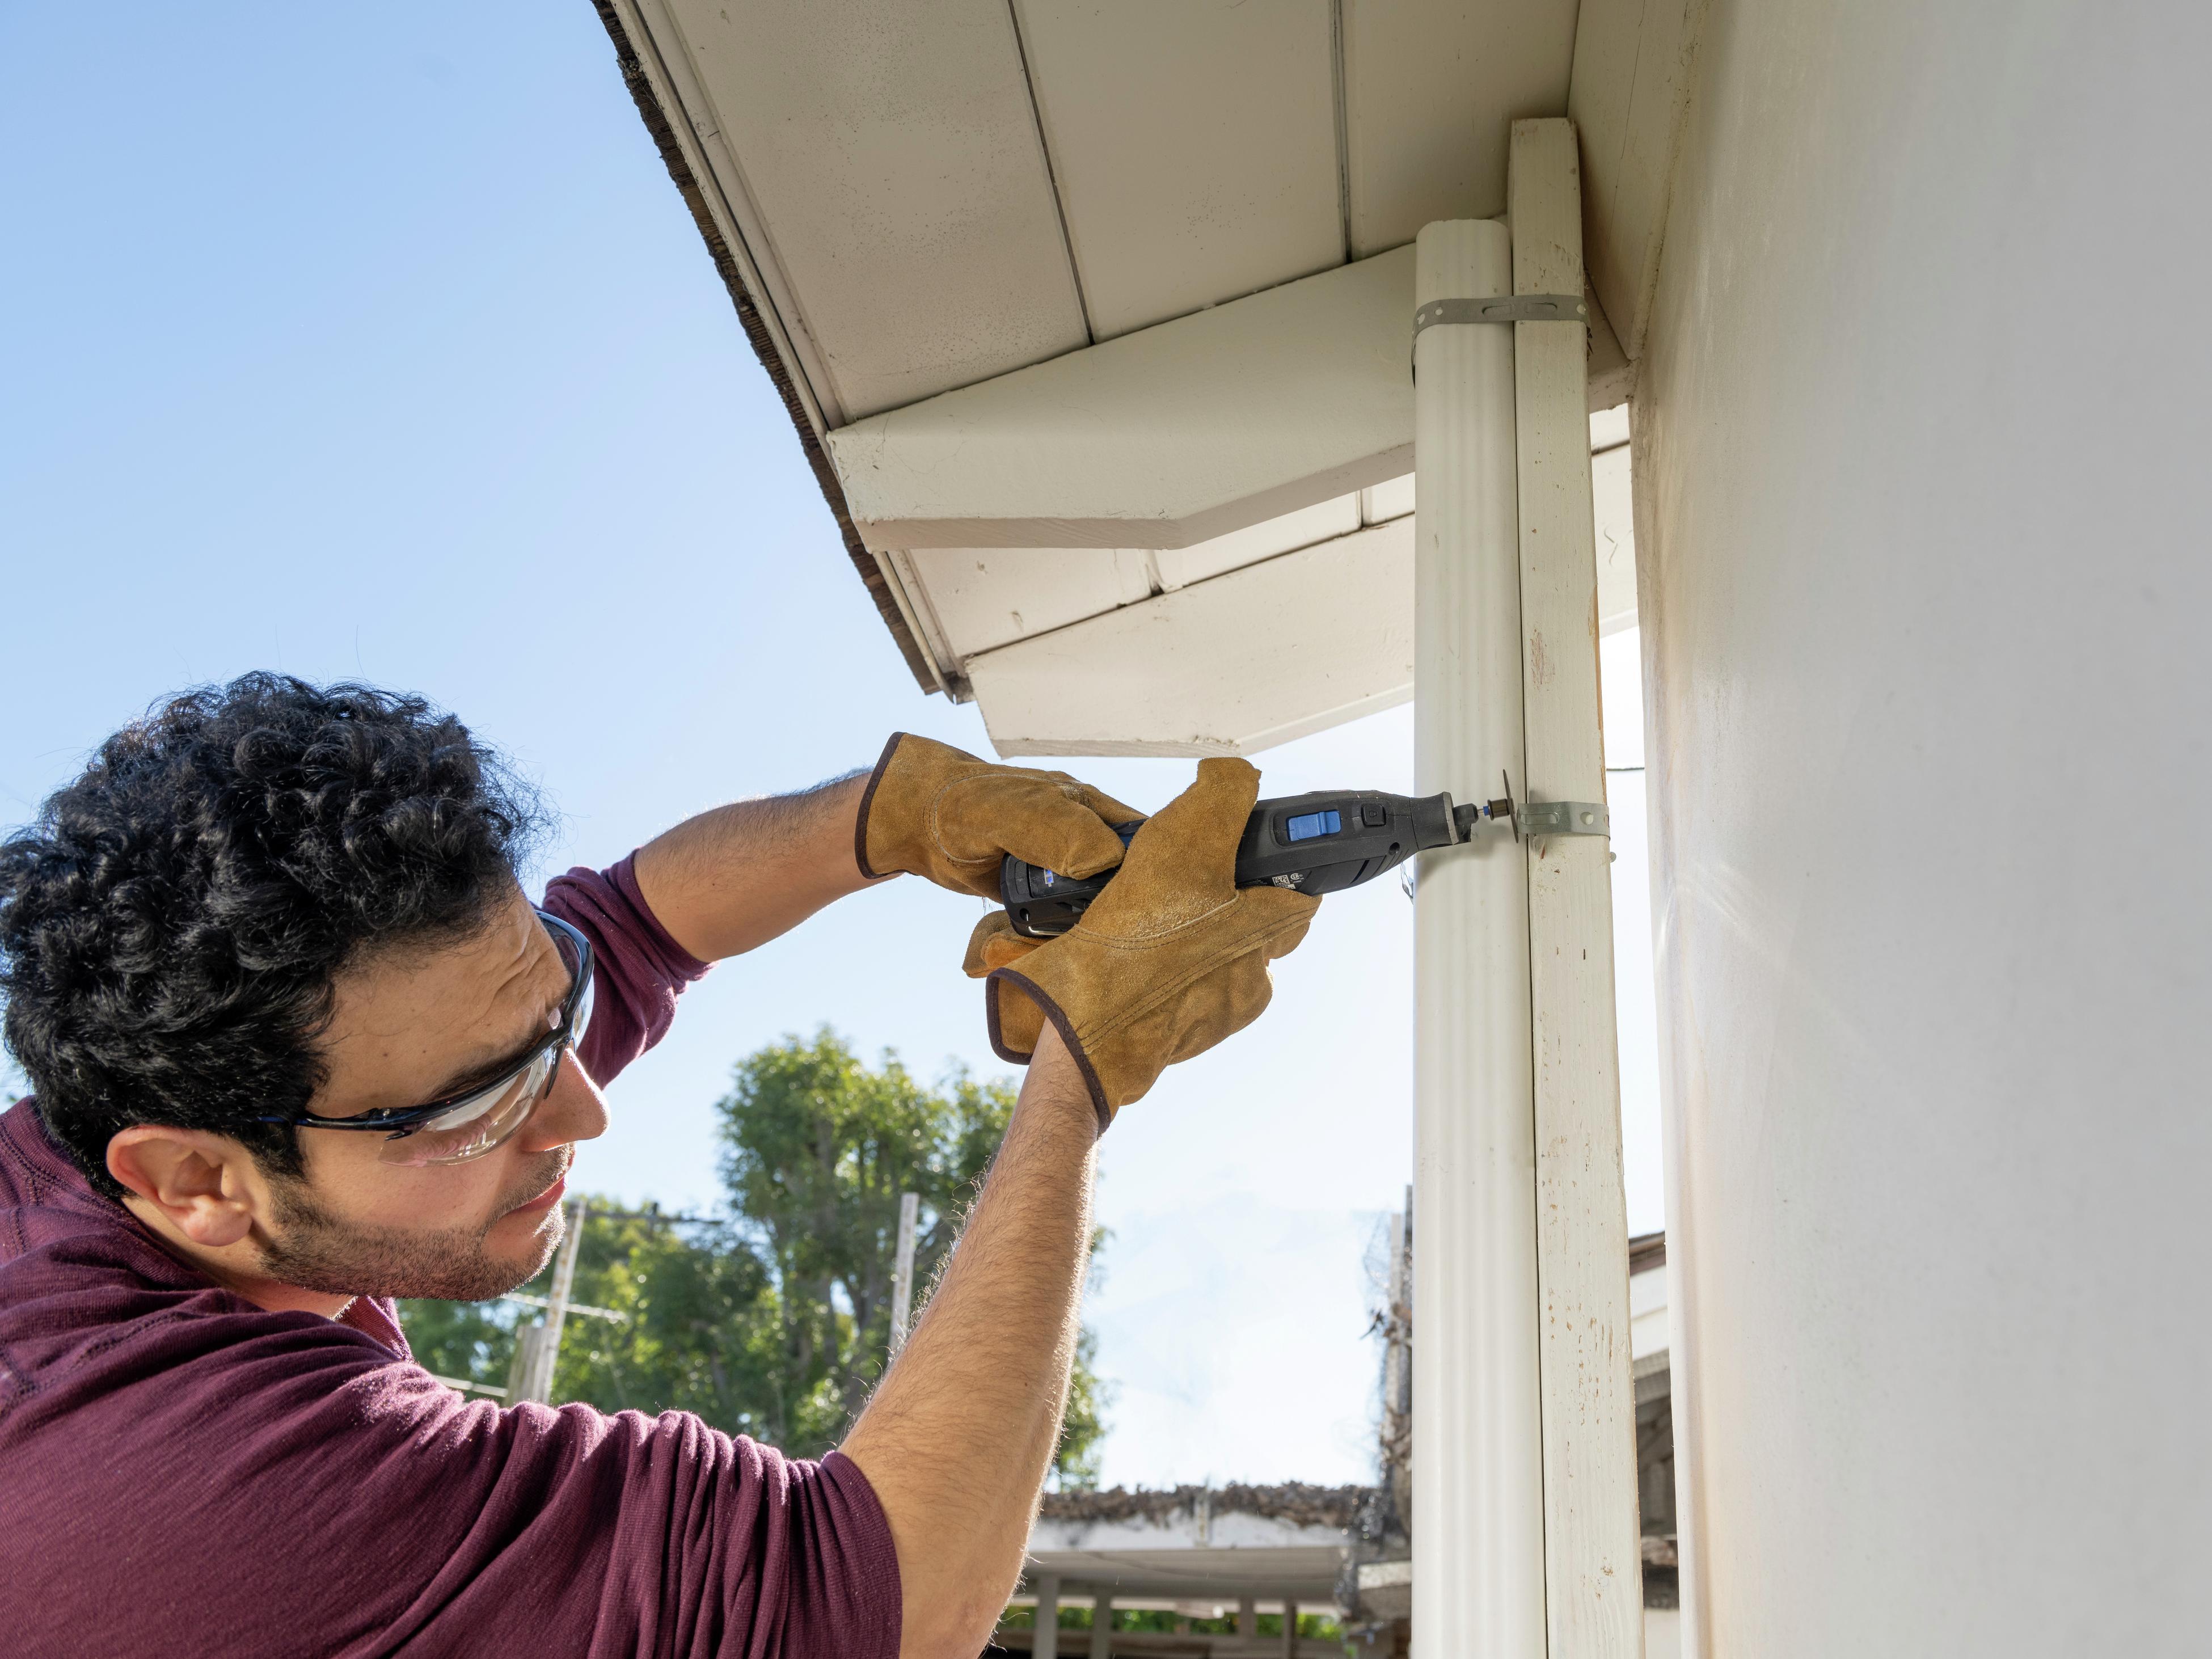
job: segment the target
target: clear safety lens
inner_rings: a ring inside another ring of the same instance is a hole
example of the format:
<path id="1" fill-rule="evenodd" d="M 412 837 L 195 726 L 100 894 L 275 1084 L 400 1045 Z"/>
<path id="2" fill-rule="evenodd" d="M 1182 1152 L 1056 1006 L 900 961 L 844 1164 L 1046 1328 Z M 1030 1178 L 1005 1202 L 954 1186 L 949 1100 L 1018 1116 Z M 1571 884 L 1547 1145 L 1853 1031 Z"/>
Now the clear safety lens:
<path id="1" fill-rule="evenodd" d="M 413 1166 L 447 1164 L 467 1161 L 492 1150 L 519 1130 L 545 1091 L 564 1048 L 556 1044 L 535 1057 L 523 1071 L 503 1084 L 469 1097 L 407 1134 L 382 1140 L 380 1158 L 387 1164 Z"/>
<path id="2" fill-rule="evenodd" d="M 563 1052 L 583 1036 L 591 1018 L 594 988 L 591 977 L 585 976 L 568 1018 L 565 1041 L 550 1045 L 509 1079 L 463 1099 L 409 1133 L 384 1139 L 380 1156 L 384 1163 L 411 1166 L 448 1164 L 467 1161 L 490 1152 L 519 1130 L 549 1089 Z M 560 928 L 548 927 L 573 983 L 584 973 L 584 958 L 571 937 Z"/>

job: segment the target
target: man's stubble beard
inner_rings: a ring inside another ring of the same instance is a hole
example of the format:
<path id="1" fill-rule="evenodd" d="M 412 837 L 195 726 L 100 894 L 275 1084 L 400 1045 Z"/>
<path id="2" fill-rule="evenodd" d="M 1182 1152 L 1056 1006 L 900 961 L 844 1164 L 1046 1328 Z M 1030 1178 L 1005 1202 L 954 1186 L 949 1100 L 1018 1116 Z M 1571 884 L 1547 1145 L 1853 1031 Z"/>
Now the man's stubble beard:
<path id="1" fill-rule="evenodd" d="M 550 1258 L 565 1231 L 565 1218 L 556 1206 L 554 1225 L 540 1233 L 528 1257 L 503 1259 L 486 1254 L 486 1236 L 516 1206 L 543 1193 L 564 1174 L 571 1156 L 565 1151 L 553 1154 L 495 1206 L 489 1221 L 482 1226 L 422 1230 L 339 1222 L 325 1212 L 297 1182 L 279 1182 L 274 1190 L 276 1229 L 262 1247 L 264 1270 L 271 1279 L 320 1294 L 481 1302 L 504 1294 L 532 1279 Z"/>

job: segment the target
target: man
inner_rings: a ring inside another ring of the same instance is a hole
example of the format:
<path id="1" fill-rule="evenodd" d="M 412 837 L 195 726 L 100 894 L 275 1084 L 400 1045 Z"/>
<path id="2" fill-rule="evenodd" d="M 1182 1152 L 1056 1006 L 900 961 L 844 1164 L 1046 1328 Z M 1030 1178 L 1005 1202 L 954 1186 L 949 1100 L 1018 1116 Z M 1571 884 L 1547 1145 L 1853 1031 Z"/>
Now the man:
<path id="1" fill-rule="evenodd" d="M 872 773 L 694 817 L 605 872 L 570 871 L 532 907 L 514 875 L 531 804 L 459 722 L 405 696 L 259 675 L 178 699 L 115 737 L 0 853 L 0 972 L 9 1045 L 35 1092 L 0 1117 L 0 1499 L 10 1553 L 0 1584 L 0 1648 L 15 1654 L 962 1656 L 978 1651 L 1012 1586 L 1060 1421 L 1077 1322 L 1096 1136 L 1161 1070 L 1254 1019 L 1267 1000 L 1267 963 L 1301 938 L 1316 902 L 1276 889 L 1235 890 L 1232 856 L 1258 778 L 1243 762 L 1215 761 L 1124 850 L 1111 827 L 1140 815 L 1061 775 L 992 765 L 921 738 L 894 736 Z M 902 872 L 988 896 L 1006 853 L 1075 874 L 1122 868 L 1080 927 L 1039 947 L 988 918 L 969 945 L 999 1053 L 1030 1066 L 1004 1143 L 938 1293 L 844 1446 L 817 1463 L 799 1462 L 690 1418 L 465 1401 L 411 1364 L 390 1298 L 491 1297 L 526 1281 L 550 1255 L 574 1146 L 605 1128 L 600 1089 L 665 1030 L 681 989 L 712 961 L 760 946 L 832 901 Z"/>

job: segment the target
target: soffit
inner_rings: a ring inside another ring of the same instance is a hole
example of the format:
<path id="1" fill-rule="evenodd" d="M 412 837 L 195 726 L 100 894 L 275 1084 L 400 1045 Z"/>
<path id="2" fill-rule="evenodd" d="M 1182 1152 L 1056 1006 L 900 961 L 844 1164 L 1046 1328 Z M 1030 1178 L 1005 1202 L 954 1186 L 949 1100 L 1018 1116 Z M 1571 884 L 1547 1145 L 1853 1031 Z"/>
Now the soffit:
<path id="1" fill-rule="evenodd" d="M 1029 66 L 1094 337 L 1104 339 L 1342 263 L 1346 251 L 1340 174 L 1334 14 L 1327 0 L 1276 0 L 1268 5 L 1218 5 L 1181 0 L 1120 0 L 1113 6 L 1017 0 Z"/>
<path id="2" fill-rule="evenodd" d="M 759 273 L 826 426 L 833 427 L 1408 241 L 1428 218 L 1493 216 L 1503 210 L 1506 131 L 1512 118 L 1566 110 L 1577 0 L 611 0 L 615 21 L 657 51 L 656 96 L 677 107 Z"/>
<path id="3" fill-rule="evenodd" d="M 1179 548 L 865 548 L 847 503 L 829 432 L 1403 245 L 1430 219 L 1492 216 L 1503 210 L 1510 121 L 1566 112 L 1577 52 L 1577 0 L 1117 0 L 1114 5 L 1039 0 L 595 0 L 622 47 L 638 55 L 632 88 L 715 252 L 772 372 L 788 380 L 795 421 L 857 564 L 884 582 L 886 617 L 924 684 L 965 696 L 975 660 L 1270 559 L 1357 535 L 1411 512 L 1411 478 L 1394 479 Z M 1601 314 L 1593 364 L 1619 351 Z M 1632 37 L 1626 11 L 1607 28 Z"/>
<path id="4" fill-rule="evenodd" d="M 1012 17 L 1003 0 L 933 0 L 927 7 L 863 0 L 663 0 L 663 15 L 695 78 L 693 123 L 712 128 L 751 219 L 746 242 L 772 277 L 781 320 L 816 348 L 806 375 L 831 425 L 1057 355 L 1089 340 Z"/>
<path id="5" fill-rule="evenodd" d="M 963 672 L 972 659 L 1003 647 L 1263 562 L 1412 515 L 1417 503 L 1411 474 L 1182 549 L 1010 548 L 922 548 L 894 555 L 915 595 L 933 654 Z M 1628 446 L 1607 441 L 1623 414 L 1616 409 L 1594 416 L 1592 471 L 1601 631 L 1609 634 L 1635 624 L 1636 596 Z"/>
<path id="6" fill-rule="evenodd" d="M 963 665 L 983 653 L 1285 553 L 1352 532 L 1363 523 L 1361 491 L 1182 549 L 992 548 L 912 550 L 903 556 L 919 578 L 934 638 L 951 660 Z M 1404 511 L 1411 511 L 1410 477 L 1403 482 Z"/>
<path id="7" fill-rule="evenodd" d="M 1468 0 L 1402 4 L 1391 0 L 1346 0 L 1342 11 L 1349 246 L 1358 258 L 1409 241 L 1431 220 L 1497 217 L 1505 210 L 1507 137 L 1512 119 L 1565 113 L 1574 52 L 1578 0 Z"/>

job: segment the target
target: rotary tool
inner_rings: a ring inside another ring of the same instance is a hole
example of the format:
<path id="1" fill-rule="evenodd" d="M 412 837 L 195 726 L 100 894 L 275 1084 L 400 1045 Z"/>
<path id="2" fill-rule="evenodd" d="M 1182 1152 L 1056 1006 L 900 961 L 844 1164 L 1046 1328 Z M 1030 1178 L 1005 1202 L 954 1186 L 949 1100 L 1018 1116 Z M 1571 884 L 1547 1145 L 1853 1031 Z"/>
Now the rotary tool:
<path id="1" fill-rule="evenodd" d="M 1505 796 L 1486 803 L 1455 805 L 1449 793 L 1413 798 L 1373 791 L 1320 792 L 1257 802 L 1238 845 L 1234 878 L 1240 887 L 1273 884 L 1316 896 L 1356 886 L 1404 862 L 1416 852 L 1462 844 L 1485 820 L 1507 823 L 1519 835 L 1518 817 L 1509 784 Z M 1115 875 L 1112 869 L 1085 878 L 1069 878 L 1008 855 L 1001 863 L 1000 895 L 1016 933 L 1036 939 L 1056 937 L 1070 929 Z M 1114 827 L 1126 847 L 1141 824 L 1133 823 Z"/>

